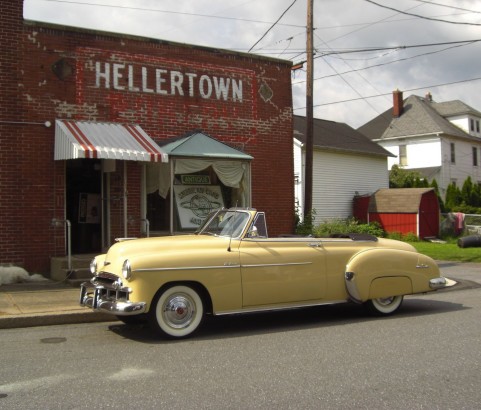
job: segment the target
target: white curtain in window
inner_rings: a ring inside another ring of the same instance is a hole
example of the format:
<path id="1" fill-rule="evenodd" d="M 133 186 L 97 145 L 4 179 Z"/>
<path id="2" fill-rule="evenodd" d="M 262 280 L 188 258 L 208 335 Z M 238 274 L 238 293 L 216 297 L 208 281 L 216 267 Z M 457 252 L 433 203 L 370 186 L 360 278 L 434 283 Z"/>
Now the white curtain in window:
<path id="1" fill-rule="evenodd" d="M 205 169 L 211 166 L 224 185 L 233 188 L 239 188 L 245 169 L 245 164 L 239 161 L 212 160 L 178 159 L 175 162 L 175 174 L 185 174 L 194 173 Z"/>
<path id="2" fill-rule="evenodd" d="M 175 165 L 174 174 L 188 174 L 198 172 L 211 166 L 218 177 L 225 186 L 236 188 L 244 188 L 242 191 L 246 190 L 246 185 L 247 181 L 243 180 L 244 175 L 247 169 L 247 163 L 239 161 L 217 160 L 191 159 L 175 159 Z M 166 199 L 170 186 L 170 164 L 158 163 L 148 163 L 146 169 L 146 184 L 147 193 L 152 193 L 159 189 L 159 195 Z"/>
<path id="3" fill-rule="evenodd" d="M 146 190 L 147 194 L 151 194 L 158 190 L 161 197 L 166 198 L 170 188 L 170 163 L 154 163 L 150 162 L 146 164 Z"/>

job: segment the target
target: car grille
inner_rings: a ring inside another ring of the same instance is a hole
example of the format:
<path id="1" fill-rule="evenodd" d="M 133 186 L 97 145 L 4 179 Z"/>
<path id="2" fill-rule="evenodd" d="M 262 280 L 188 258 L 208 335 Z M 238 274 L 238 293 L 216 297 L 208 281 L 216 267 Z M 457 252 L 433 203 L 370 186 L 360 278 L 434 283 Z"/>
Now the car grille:
<path id="1" fill-rule="evenodd" d="M 117 300 L 127 301 L 129 300 L 129 296 L 131 289 L 123 286 L 122 280 L 118 276 L 105 272 L 101 272 L 91 280 L 91 284 L 95 287 L 95 296 L 94 300 L 100 300 L 119 301 Z"/>

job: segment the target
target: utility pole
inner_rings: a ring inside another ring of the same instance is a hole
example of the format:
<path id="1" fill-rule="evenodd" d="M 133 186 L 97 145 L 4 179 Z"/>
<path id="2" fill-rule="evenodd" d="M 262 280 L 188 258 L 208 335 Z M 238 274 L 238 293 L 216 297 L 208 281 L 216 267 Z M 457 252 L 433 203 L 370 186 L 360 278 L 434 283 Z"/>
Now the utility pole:
<path id="1" fill-rule="evenodd" d="M 305 151 L 304 202 L 304 221 L 307 218 L 311 218 L 312 214 L 313 174 L 313 0 L 307 0 L 307 37 L 306 46 L 307 62 L 306 101 L 306 140 Z"/>

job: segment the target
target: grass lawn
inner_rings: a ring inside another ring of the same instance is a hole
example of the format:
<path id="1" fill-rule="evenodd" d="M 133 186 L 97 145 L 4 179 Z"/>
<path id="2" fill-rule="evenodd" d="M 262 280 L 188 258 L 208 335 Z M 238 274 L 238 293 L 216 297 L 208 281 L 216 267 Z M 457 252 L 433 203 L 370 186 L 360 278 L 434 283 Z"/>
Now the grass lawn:
<path id="1" fill-rule="evenodd" d="M 469 262 L 481 263 L 481 248 L 462 248 L 458 247 L 456 242 L 449 242 L 444 244 L 440 243 L 422 242 L 410 242 L 419 252 L 428 256 L 436 260 L 448 261 Z"/>

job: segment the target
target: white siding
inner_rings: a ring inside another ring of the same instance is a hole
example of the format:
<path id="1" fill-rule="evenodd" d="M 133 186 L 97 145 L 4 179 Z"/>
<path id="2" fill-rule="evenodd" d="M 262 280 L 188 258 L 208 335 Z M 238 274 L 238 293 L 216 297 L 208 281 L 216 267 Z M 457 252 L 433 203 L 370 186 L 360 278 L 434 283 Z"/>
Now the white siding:
<path id="1" fill-rule="evenodd" d="M 449 121 L 453 124 L 461 129 L 465 132 L 469 134 L 470 132 L 469 118 L 465 116 L 461 116 L 463 117 L 453 117 L 449 118 Z"/>
<path id="2" fill-rule="evenodd" d="M 303 186 L 304 181 L 303 177 L 304 173 L 303 165 L 302 144 L 298 139 L 294 139 L 294 146 L 293 150 L 294 158 L 294 187 L 295 201 L 295 205 L 298 206 L 299 211 L 302 212 L 303 208 L 304 193 Z"/>
<path id="3" fill-rule="evenodd" d="M 437 167 L 442 165 L 441 156 L 441 142 L 438 140 L 434 141 L 419 142 L 414 144 L 407 145 L 407 164 L 406 168 Z"/>
<path id="4" fill-rule="evenodd" d="M 447 187 L 451 181 L 456 181 L 457 187 L 461 188 L 468 176 L 471 176 L 472 182 L 475 183 L 481 182 L 481 166 L 479 157 L 481 149 L 481 143 L 460 141 L 461 140 L 451 140 L 447 138 L 443 140 L 442 150 L 443 164 L 442 180 L 438 182 L 442 195 L 444 195 Z M 475 147 L 478 149 L 478 166 L 473 166 L 472 148 Z M 454 143 L 455 147 L 455 164 L 451 163 L 450 148 L 450 143 Z"/>
<path id="5" fill-rule="evenodd" d="M 407 160 L 407 164 L 404 168 L 408 169 L 413 168 L 437 167 L 442 165 L 441 142 L 439 139 L 433 139 L 430 137 L 426 140 L 421 140 L 409 139 L 401 144 L 406 145 Z M 378 143 L 394 155 L 397 157 L 388 157 L 388 169 L 391 169 L 394 164 L 399 164 L 399 147 L 400 143 L 398 139 L 387 143 L 383 142 Z"/>
<path id="6" fill-rule="evenodd" d="M 389 188 L 389 176 L 387 168 L 387 157 L 364 156 L 357 154 L 345 154 L 323 151 L 314 151 L 313 180 L 313 208 L 316 212 L 315 219 L 316 224 L 326 220 L 352 217 L 353 198 L 357 194 L 361 195 L 370 194 L 381 188 Z"/>

